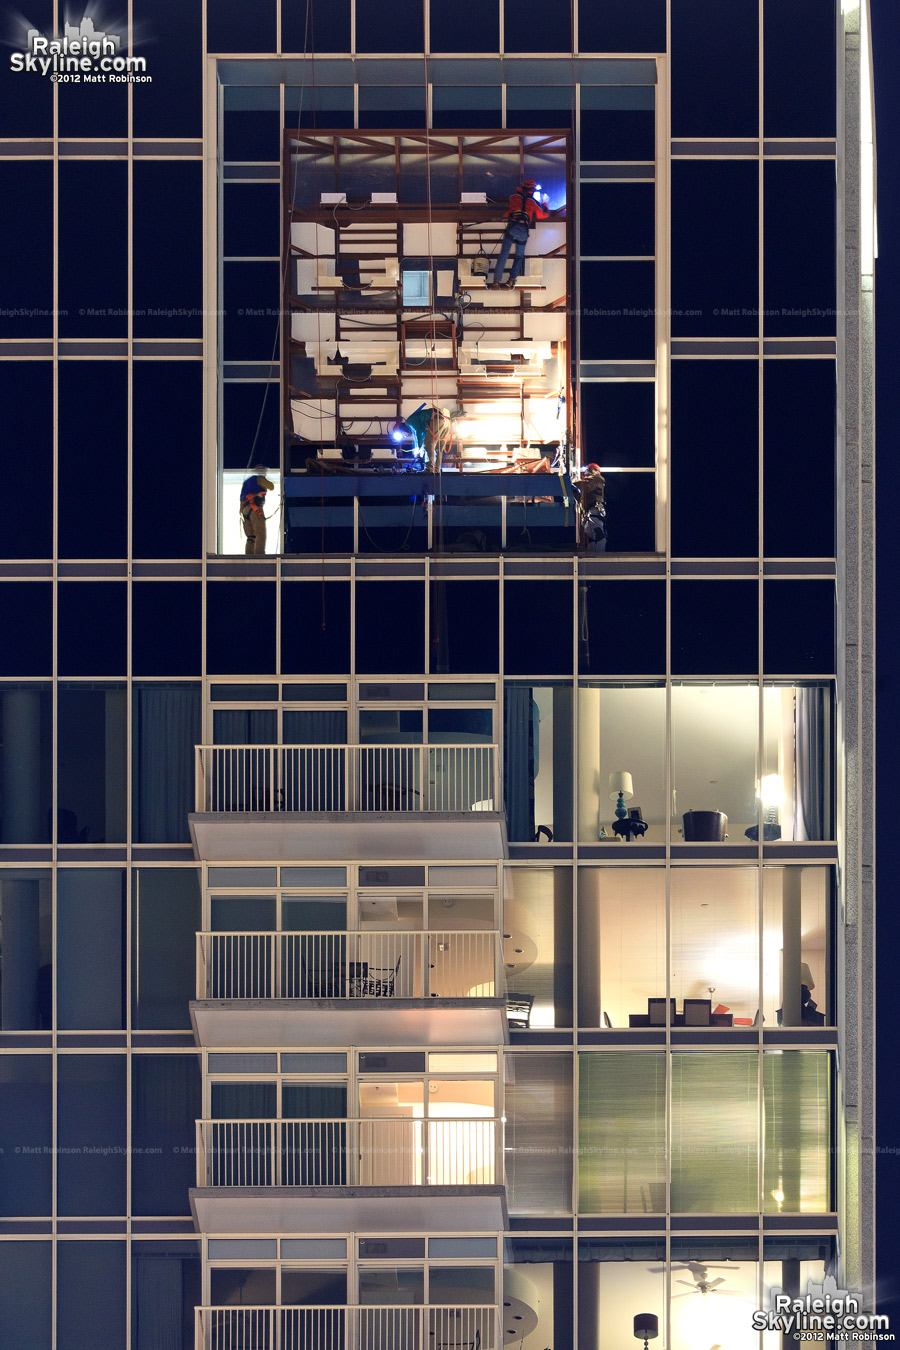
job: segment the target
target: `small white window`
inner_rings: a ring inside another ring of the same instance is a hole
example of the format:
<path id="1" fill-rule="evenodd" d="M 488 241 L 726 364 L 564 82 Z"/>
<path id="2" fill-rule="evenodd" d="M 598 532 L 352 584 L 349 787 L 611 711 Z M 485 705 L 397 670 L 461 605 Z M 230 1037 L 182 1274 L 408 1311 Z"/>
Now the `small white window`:
<path id="1" fill-rule="evenodd" d="M 402 302 L 404 306 L 428 306 L 430 299 L 429 270 L 420 270 L 408 269 L 403 271 Z"/>

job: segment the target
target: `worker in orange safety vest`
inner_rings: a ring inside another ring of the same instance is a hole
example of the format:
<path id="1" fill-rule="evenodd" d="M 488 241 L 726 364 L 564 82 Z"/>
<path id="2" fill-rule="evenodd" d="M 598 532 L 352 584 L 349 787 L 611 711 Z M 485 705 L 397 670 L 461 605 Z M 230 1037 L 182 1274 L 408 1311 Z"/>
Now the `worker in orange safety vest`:
<path id="1" fill-rule="evenodd" d="M 246 537 L 245 554 L 249 556 L 263 555 L 266 551 L 266 519 L 264 511 L 266 492 L 274 489 L 274 483 L 266 477 L 268 471 L 266 466 L 257 465 L 250 476 L 245 479 L 240 489 L 240 512 L 244 533 Z"/>

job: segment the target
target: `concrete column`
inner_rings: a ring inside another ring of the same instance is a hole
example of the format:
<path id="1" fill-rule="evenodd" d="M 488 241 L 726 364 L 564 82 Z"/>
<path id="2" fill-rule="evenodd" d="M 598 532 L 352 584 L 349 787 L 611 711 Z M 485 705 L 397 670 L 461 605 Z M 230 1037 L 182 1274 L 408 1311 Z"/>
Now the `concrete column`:
<path id="1" fill-rule="evenodd" d="M 2 963 L 2 992 L 0 996 L 0 1024 L 4 1030 L 33 1030 L 39 1028 L 38 991 L 38 973 L 40 961 L 39 932 L 40 921 L 39 884 L 36 880 L 4 880 L 2 884 L 2 924 L 3 940 Z"/>
<path id="2" fill-rule="evenodd" d="M 37 843 L 46 836 L 46 824 L 40 820 L 41 782 L 41 694 L 39 690 L 13 689 L 3 693 L 2 818 L 2 843 Z"/>
<path id="3" fill-rule="evenodd" d="M 126 747 L 126 689 L 108 689 L 105 698 L 105 841 L 110 842 L 124 842 L 126 838 L 126 824 L 127 794 L 125 776 L 127 762 Z"/>
<path id="4" fill-rule="evenodd" d="M 801 897 L 802 867 L 785 867 L 782 872 L 782 1024 L 786 1027 L 796 1027 L 800 1025 L 801 943 Z"/>
<path id="5" fill-rule="evenodd" d="M 578 796 L 578 839 L 584 842 L 593 842 L 598 838 L 600 821 L 599 747 L 600 731 L 600 700 L 599 691 L 595 689 L 583 689 L 579 694 Z M 612 810 L 609 815 L 612 822 Z"/>
<path id="6" fill-rule="evenodd" d="M 553 688 L 553 826 L 554 838 L 563 841 L 572 841 L 573 813 L 573 692 L 571 686 Z"/>

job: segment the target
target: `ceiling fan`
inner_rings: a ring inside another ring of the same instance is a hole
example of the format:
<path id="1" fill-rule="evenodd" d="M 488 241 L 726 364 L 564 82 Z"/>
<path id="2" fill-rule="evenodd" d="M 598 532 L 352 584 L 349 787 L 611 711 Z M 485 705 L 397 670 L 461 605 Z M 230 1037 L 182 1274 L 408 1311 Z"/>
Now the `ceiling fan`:
<path id="1" fill-rule="evenodd" d="M 679 1266 L 674 1266 L 673 1269 L 683 1269 L 689 1271 L 692 1277 L 692 1282 L 679 1279 L 674 1282 L 686 1286 L 689 1294 L 674 1294 L 675 1298 L 686 1297 L 692 1294 L 698 1293 L 704 1296 L 708 1294 L 717 1293 L 735 1297 L 737 1291 L 718 1288 L 726 1282 L 724 1276 L 709 1279 L 709 1271 L 720 1270 L 727 1271 L 734 1268 L 726 1266 L 709 1266 L 700 1262 L 688 1261 Z"/>

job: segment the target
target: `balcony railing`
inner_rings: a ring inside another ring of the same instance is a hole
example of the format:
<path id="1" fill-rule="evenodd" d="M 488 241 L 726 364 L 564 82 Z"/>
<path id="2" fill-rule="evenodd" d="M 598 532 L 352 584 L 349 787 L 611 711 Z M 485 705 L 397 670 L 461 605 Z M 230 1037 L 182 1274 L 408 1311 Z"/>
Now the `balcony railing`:
<path id="1" fill-rule="evenodd" d="M 196 812 L 353 812 L 452 813 L 494 810 L 499 797 L 496 746 L 479 744 L 443 745 L 221 745 L 196 747 Z"/>
<path id="2" fill-rule="evenodd" d="M 308 1000 L 326 998 L 362 1000 L 401 998 L 495 998 L 505 996 L 500 933 L 486 930 L 421 931 L 354 930 L 334 932 L 202 932 L 197 934 L 197 999 L 271 999 Z"/>
<path id="3" fill-rule="evenodd" d="M 503 1128 L 501 1119 L 483 1117 L 474 1119 L 297 1119 L 201 1120 L 197 1122 L 197 1187 L 308 1187 L 489 1186 L 502 1183 Z"/>
<path id="4" fill-rule="evenodd" d="M 291 1307 L 246 1305 L 196 1308 L 196 1350 L 498 1350 L 502 1343 L 498 1308 L 488 1305 L 441 1306 L 397 1306 L 393 1305 L 349 1306 L 320 1305 Z"/>

